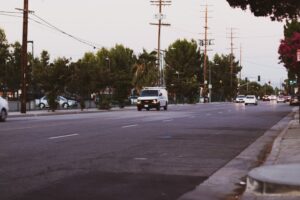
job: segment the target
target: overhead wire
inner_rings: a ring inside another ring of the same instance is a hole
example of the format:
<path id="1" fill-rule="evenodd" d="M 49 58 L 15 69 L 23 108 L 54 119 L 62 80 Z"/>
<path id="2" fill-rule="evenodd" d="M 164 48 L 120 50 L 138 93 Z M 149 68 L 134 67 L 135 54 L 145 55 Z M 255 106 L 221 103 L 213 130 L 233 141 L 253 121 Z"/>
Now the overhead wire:
<path id="1" fill-rule="evenodd" d="M 22 16 L 20 15 L 15 15 L 18 14 L 23 14 L 21 12 L 17 12 L 7 11 L 0 11 L 0 15 L 5 16 L 13 17 L 18 18 L 22 18 Z"/>
<path id="2" fill-rule="evenodd" d="M 100 49 L 99 45 L 100 46 L 103 46 L 98 44 L 97 44 L 70 34 L 54 25 L 41 17 L 37 15 L 33 12 L 28 13 L 30 14 L 36 18 L 37 18 L 37 20 L 33 18 L 29 17 L 29 20 L 34 22 L 38 24 L 46 27 L 59 32 L 79 42 L 89 46 L 93 48 L 94 49 Z M 23 16 L 20 15 L 23 14 L 23 12 L 4 11 L 0 11 L 0 15 L 6 16 L 19 18 L 23 18 Z M 14 15 L 12 14 L 21 14 L 19 15 Z"/>
<path id="3" fill-rule="evenodd" d="M 31 13 L 31 15 L 32 15 L 38 19 L 44 23 L 41 23 L 41 24 L 45 23 L 47 26 L 48 27 L 61 33 L 79 42 L 89 46 L 95 49 L 99 49 L 100 48 L 95 46 L 99 46 L 98 45 L 94 43 L 89 41 L 75 36 L 69 33 L 68 33 L 65 31 L 52 24 L 46 20 L 39 16 L 34 13 Z"/>

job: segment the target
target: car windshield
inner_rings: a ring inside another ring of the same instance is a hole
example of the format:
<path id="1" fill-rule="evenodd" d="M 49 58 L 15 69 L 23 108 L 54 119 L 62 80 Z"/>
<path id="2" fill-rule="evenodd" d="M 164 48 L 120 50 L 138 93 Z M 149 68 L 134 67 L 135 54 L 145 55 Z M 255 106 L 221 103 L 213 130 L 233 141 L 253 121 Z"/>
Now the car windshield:
<path id="1" fill-rule="evenodd" d="M 254 99 L 254 96 L 247 96 L 247 99 Z"/>
<path id="2" fill-rule="evenodd" d="M 61 96 L 60 96 L 57 98 L 63 101 L 67 101 L 67 99 Z"/>
<path id="3" fill-rule="evenodd" d="M 245 98 L 245 96 L 244 95 L 241 95 L 237 96 L 237 98 Z"/>
<path id="4" fill-rule="evenodd" d="M 152 96 L 158 96 L 158 90 L 144 90 L 141 92 L 141 96 L 143 97 Z"/>

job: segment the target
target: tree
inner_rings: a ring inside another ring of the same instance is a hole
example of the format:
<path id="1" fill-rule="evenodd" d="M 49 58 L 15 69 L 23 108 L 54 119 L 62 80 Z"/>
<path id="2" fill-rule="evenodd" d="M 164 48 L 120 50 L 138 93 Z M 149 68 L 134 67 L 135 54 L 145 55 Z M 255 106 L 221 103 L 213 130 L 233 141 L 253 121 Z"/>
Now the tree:
<path id="1" fill-rule="evenodd" d="M 155 85 L 158 81 L 158 70 L 156 64 L 157 56 L 156 58 L 157 52 L 153 51 L 149 53 L 145 50 L 143 50 L 143 53 L 139 55 L 137 61 L 134 65 L 132 70 L 133 72 L 133 78 L 132 83 L 136 90 L 139 91 L 144 87 L 147 86 L 155 86 Z"/>
<path id="2" fill-rule="evenodd" d="M 166 63 L 165 75 L 166 85 L 168 90 L 170 94 L 174 96 L 174 100 L 184 102 L 185 98 L 189 103 L 195 103 L 197 99 L 199 93 L 200 83 L 202 77 L 200 69 L 200 64 L 201 62 L 200 57 L 200 53 L 196 41 L 192 40 L 193 41 L 182 40 L 178 40 L 171 44 L 167 50 L 165 59 Z"/>
<path id="3" fill-rule="evenodd" d="M 0 90 L 4 91 L 5 94 L 8 88 L 8 76 L 9 78 L 8 72 L 8 68 L 7 64 L 10 58 L 9 51 L 9 44 L 8 44 L 4 30 L 0 28 L 0 73 Z"/>
<path id="4" fill-rule="evenodd" d="M 297 69 L 297 63 L 291 61 L 296 59 L 295 55 L 297 50 L 297 49 L 294 48 L 300 48 L 296 46 L 295 47 L 291 40 L 294 36 L 295 33 L 300 33 L 300 23 L 296 20 L 287 21 L 285 26 L 284 27 L 284 35 L 285 39 L 281 41 L 281 43 L 278 51 L 280 55 L 279 59 L 280 59 L 281 63 L 285 63 L 284 64 L 287 69 L 288 73 L 288 80 L 286 85 L 288 94 L 293 94 L 294 92 L 293 88 L 294 84 L 289 81 L 293 81 L 297 78 L 296 76 L 299 72 L 296 71 L 300 71 L 300 68 Z M 285 54 L 290 54 L 289 57 Z M 287 49 L 289 49 L 289 53 L 287 51 Z M 282 55 L 280 54 L 284 54 L 285 55 Z"/>
<path id="5" fill-rule="evenodd" d="M 279 57 L 281 64 L 282 62 L 287 69 L 287 70 L 294 74 L 295 74 L 299 77 L 297 78 L 300 79 L 300 62 L 297 61 L 297 50 L 300 49 L 300 32 L 293 32 L 295 33 L 291 36 L 293 37 L 288 37 L 282 40 L 281 41 L 278 52 L 280 56 Z"/>
<path id="6" fill-rule="evenodd" d="M 132 70 L 133 66 L 136 61 L 136 58 L 134 54 L 133 55 L 133 50 L 126 48 L 122 45 L 116 45 L 115 47 L 110 50 L 110 69 L 112 77 L 112 85 L 114 90 L 113 95 L 114 100 L 117 101 L 118 104 L 120 108 L 123 108 L 125 104 L 125 99 L 127 99 L 131 89 L 132 89 L 132 83 L 133 77 Z"/>
<path id="7" fill-rule="evenodd" d="M 284 19 L 295 19 L 300 16 L 300 1 L 298 0 L 227 0 L 230 6 L 236 8 L 236 7 L 240 8 L 244 10 L 248 8 L 249 8 L 252 13 L 256 16 L 267 16 L 271 18 L 273 20 L 281 21 Z"/>
<path id="8" fill-rule="evenodd" d="M 67 82 L 67 91 L 71 93 L 72 94 L 76 95 L 77 99 L 79 99 L 79 104 L 82 111 L 85 107 L 85 100 L 89 94 L 91 94 L 92 77 L 92 73 L 91 69 L 92 65 L 88 65 L 80 60 L 79 61 L 75 63 L 73 61 L 70 65 L 70 72 L 71 76 L 69 82 Z"/>
<path id="9" fill-rule="evenodd" d="M 223 100 L 229 101 L 236 96 L 237 92 L 238 84 L 237 74 L 241 71 L 241 68 L 238 63 L 233 56 L 229 55 L 220 55 L 216 54 L 213 59 L 213 60 L 214 61 L 209 63 L 211 69 L 212 89 L 212 97 L 214 100 L 225 101 Z M 233 59 L 232 64 L 233 70 L 233 74 L 231 74 L 231 59 Z"/>
<path id="10" fill-rule="evenodd" d="M 70 79 L 69 60 L 65 58 L 59 58 L 55 60 L 54 61 L 54 62 L 49 64 L 49 58 L 50 58 L 49 54 L 45 51 L 43 51 L 41 55 L 41 59 L 35 64 L 33 72 L 33 76 L 35 80 L 39 83 L 38 85 L 45 94 L 48 100 L 48 103 L 51 110 L 54 111 L 56 110 L 58 105 L 57 100 L 56 100 L 58 96 L 64 93 L 66 88 L 67 82 L 68 82 L 72 79 Z"/>
<path id="11" fill-rule="evenodd" d="M 299 20 L 293 20 L 289 21 L 287 20 L 285 25 L 284 28 L 284 37 L 287 38 L 291 38 L 295 32 L 299 32 L 300 34 L 300 22 L 297 21 Z"/>

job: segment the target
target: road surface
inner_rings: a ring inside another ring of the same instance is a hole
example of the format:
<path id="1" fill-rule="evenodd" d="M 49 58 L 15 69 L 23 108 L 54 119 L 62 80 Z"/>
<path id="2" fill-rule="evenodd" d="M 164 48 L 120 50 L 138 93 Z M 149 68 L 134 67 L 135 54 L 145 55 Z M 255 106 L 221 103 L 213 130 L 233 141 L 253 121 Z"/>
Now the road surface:
<path id="1" fill-rule="evenodd" d="M 13 118 L 9 118 L 7 122 L 0 124 L 0 200 L 7 200 L 103 200 L 173 200 L 190 191 L 239 154 L 259 137 L 289 113 L 293 109 L 286 104 L 279 104 L 268 102 L 260 102 L 258 106 L 246 106 L 242 104 L 226 103 L 190 105 L 170 105 L 168 111 L 143 111 L 139 112 L 134 109 L 128 110 L 85 114 L 65 115 Z"/>

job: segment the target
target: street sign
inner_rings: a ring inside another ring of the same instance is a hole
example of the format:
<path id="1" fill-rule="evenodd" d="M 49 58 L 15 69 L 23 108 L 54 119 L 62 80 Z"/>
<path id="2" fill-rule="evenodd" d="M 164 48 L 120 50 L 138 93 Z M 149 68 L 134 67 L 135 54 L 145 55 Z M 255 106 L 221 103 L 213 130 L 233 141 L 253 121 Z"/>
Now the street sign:
<path id="1" fill-rule="evenodd" d="M 300 49 L 298 49 L 297 52 L 297 62 L 300 62 Z"/>
<path id="2" fill-rule="evenodd" d="M 154 17 L 155 19 L 160 20 L 166 19 L 166 15 L 159 13 L 157 14 L 155 14 Z"/>

